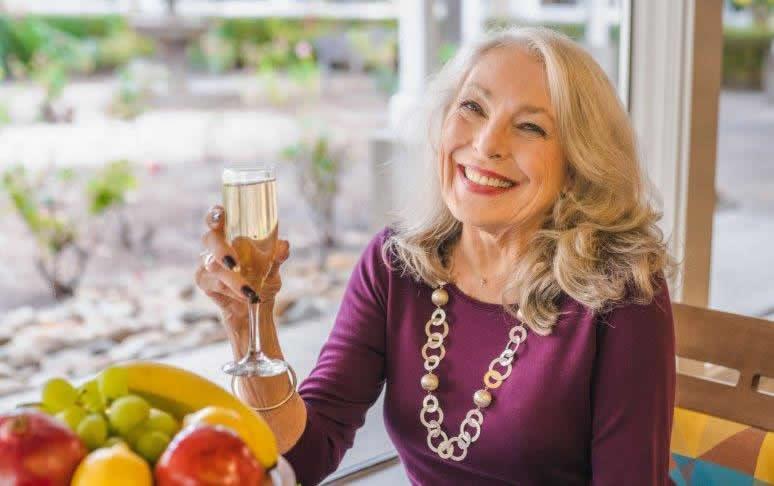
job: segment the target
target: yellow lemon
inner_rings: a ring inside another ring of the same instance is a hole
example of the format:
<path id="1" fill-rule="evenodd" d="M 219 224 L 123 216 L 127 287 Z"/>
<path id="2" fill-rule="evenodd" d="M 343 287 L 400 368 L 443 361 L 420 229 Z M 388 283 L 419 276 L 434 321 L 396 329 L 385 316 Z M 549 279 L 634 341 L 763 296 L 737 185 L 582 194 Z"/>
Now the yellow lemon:
<path id="1" fill-rule="evenodd" d="M 260 459 L 267 456 L 267 449 L 276 447 L 273 436 L 267 426 L 266 435 L 256 434 L 251 434 L 244 421 L 238 412 L 228 408 L 213 406 L 207 406 L 192 414 L 185 417 L 183 422 L 184 426 L 188 426 L 200 424 L 213 425 L 220 425 L 228 428 L 237 434 L 245 443 L 252 452 L 255 457 Z M 274 461 L 276 464 L 276 453 Z M 267 468 L 273 466 L 271 463 Z"/>
<path id="2" fill-rule="evenodd" d="M 147 462 L 128 448 L 125 444 L 121 443 L 110 447 L 97 449 L 88 455 L 79 465 L 72 479 L 71 486 L 153 486 L 152 472 Z"/>

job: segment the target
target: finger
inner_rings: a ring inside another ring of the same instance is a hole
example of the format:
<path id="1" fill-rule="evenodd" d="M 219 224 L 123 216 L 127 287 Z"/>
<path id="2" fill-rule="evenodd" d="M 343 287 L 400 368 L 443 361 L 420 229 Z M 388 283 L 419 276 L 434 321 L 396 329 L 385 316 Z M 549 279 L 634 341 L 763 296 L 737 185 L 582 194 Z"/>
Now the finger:
<path id="1" fill-rule="evenodd" d="M 223 283 L 218 276 L 218 275 L 206 269 L 206 267 L 202 265 L 197 270 L 195 280 L 198 287 L 207 295 L 213 298 L 219 296 L 225 297 L 231 300 L 244 301 L 247 299 L 244 295 L 236 293 Z"/>
<path id="2" fill-rule="evenodd" d="M 290 250 L 290 246 L 288 240 L 278 240 L 276 245 L 275 254 L 274 260 L 279 262 L 280 264 L 287 260 L 289 256 Z"/>
<path id="3" fill-rule="evenodd" d="M 257 290 L 252 287 L 245 278 L 242 277 L 240 273 L 229 270 L 223 267 L 215 268 L 211 273 L 214 275 L 227 287 L 233 292 L 240 297 L 240 300 L 249 301 L 253 303 L 261 302 L 260 301 Z"/>
<path id="4" fill-rule="evenodd" d="M 209 271 L 202 266 L 200 266 L 196 273 L 196 284 L 208 295 L 213 298 L 215 294 L 227 295 L 232 299 L 241 302 L 246 302 L 250 301 L 256 304 L 260 300 L 257 294 L 238 273 L 232 272 L 222 267 L 218 267 L 215 271 Z"/>
<path id="5" fill-rule="evenodd" d="M 213 205 L 208 211 L 205 218 L 205 221 L 210 230 L 215 231 L 223 232 L 225 225 L 226 215 L 225 210 L 222 206 L 218 205 Z"/>
<path id="6" fill-rule="evenodd" d="M 212 253 L 214 259 L 223 266 L 230 270 L 238 270 L 238 263 L 237 254 L 233 248 L 227 242 L 223 231 L 213 230 L 209 230 L 202 237 L 202 242 L 206 249 Z"/>
<path id="7" fill-rule="evenodd" d="M 267 280 L 273 279 L 277 274 L 282 264 L 288 259 L 289 255 L 289 243 L 285 240 L 278 240 L 274 258 L 271 268 L 267 275 Z"/>
<path id="8" fill-rule="evenodd" d="M 202 259 L 202 265 L 207 272 L 211 272 L 215 270 L 218 266 L 222 266 L 222 264 L 216 260 L 213 253 L 208 250 L 206 250 L 201 253 Z"/>

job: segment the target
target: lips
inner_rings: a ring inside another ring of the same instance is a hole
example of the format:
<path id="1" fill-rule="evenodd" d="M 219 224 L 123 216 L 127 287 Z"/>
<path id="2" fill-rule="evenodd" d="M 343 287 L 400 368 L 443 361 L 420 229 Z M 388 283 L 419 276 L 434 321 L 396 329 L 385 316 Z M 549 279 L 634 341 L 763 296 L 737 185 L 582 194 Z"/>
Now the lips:
<path id="1" fill-rule="evenodd" d="M 464 171 L 465 167 L 472 169 L 482 175 L 491 178 L 503 180 L 511 183 L 515 185 L 519 183 L 514 180 L 504 176 L 496 172 L 490 171 L 474 165 L 469 165 L 457 164 Z"/>
<path id="2" fill-rule="evenodd" d="M 518 183 L 514 183 L 509 187 L 499 187 L 479 184 L 467 178 L 464 167 L 458 163 L 456 168 L 459 181 L 466 190 L 479 195 L 490 196 L 495 196 L 514 189 L 521 185 Z"/>

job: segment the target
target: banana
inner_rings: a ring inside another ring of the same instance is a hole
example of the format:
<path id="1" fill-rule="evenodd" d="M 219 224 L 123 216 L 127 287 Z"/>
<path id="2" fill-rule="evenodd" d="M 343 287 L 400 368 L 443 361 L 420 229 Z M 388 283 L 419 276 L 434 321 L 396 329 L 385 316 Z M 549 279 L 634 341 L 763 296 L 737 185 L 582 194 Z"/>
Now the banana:
<path id="1" fill-rule="evenodd" d="M 218 385 L 190 371 L 164 364 L 145 361 L 137 361 L 121 364 L 128 374 L 128 387 L 131 392 L 139 395 L 149 401 L 153 406 L 171 413 L 181 420 L 187 415 L 208 406 L 222 407 L 236 411 L 244 422 L 244 427 L 251 439 L 246 443 L 257 459 L 267 470 L 273 468 L 277 463 L 279 454 L 275 437 L 268 425 L 256 412 Z"/>

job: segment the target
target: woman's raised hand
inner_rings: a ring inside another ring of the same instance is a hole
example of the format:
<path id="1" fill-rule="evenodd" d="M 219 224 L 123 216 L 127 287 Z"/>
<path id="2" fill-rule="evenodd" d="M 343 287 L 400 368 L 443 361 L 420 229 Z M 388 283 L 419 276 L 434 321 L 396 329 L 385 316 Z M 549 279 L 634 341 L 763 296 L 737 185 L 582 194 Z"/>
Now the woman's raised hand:
<path id="1" fill-rule="evenodd" d="M 197 269 L 195 279 L 197 285 L 216 303 L 223 313 L 224 323 L 232 331 L 237 331 L 234 326 L 247 326 L 248 301 L 265 302 L 274 300 L 281 287 L 280 266 L 289 256 L 289 243 L 285 240 L 277 240 L 272 267 L 261 289 L 254 289 L 239 273 L 239 262 L 236 253 L 226 239 L 224 228 L 226 216 L 223 206 L 213 206 L 207 214 L 205 219 L 208 229 L 201 238 L 206 251 L 202 252 L 202 261 Z"/>

